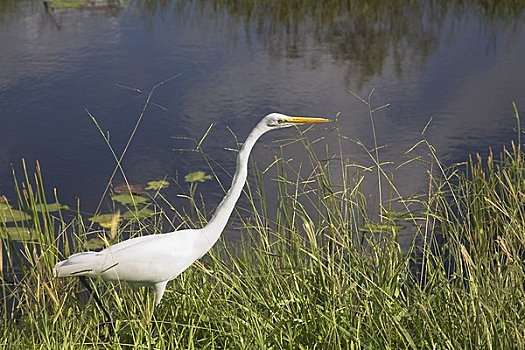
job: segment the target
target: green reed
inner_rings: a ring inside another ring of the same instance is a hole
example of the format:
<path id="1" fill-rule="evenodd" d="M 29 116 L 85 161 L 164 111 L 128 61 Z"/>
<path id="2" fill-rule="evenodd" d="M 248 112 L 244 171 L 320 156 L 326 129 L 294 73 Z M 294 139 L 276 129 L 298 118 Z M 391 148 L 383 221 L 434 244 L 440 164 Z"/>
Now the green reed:
<path id="1" fill-rule="evenodd" d="M 525 273 L 523 260 L 525 249 L 525 171 L 520 139 L 495 155 L 492 151 L 487 158 L 476 156 L 457 166 L 445 168 L 436 156 L 434 148 L 425 139 L 417 145 L 428 153 L 428 192 L 408 199 L 400 196 L 379 155 L 370 153 L 375 162 L 373 169 L 350 163 L 342 154 L 323 147 L 323 139 L 310 139 L 310 131 L 300 133 L 294 143 L 302 145 L 310 164 L 297 167 L 286 160 L 286 149 L 264 170 L 256 169 L 233 225 L 241 234 L 239 243 L 220 241 L 208 255 L 170 283 L 156 319 L 152 319 L 153 297 L 151 291 L 95 281 L 98 292 L 115 319 L 115 335 L 108 334 L 103 315 L 74 279 L 53 280 L 50 270 L 57 260 L 82 248 L 92 229 L 84 225 L 81 213 L 71 216 L 35 211 L 36 206 L 46 202 L 43 178 L 38 167 L 33 180 L 25 169 L 21 181 L 15 179 L 19 203 L 32 217 L 21 224 L 30 226 L 37 238 L 31 242 L 4 242 L 8 260 L 4 265 L 4 277 L 15 268 L 14 255 L 23 257 L 18 273 L 4 289 L 4 296 L 13 302 L 13 315 L 4 308 L 0 344 L 13 348 L 80 349 L 84 348 L 233 349 L 359 349 L 412 348 L 483 349 L 525 348 Z M 165 220 L 179 227 L 201 226 L 207 213 L 198 197 L 198 188 L 193 187 L 184 195 L 195 208 L 191 213 L 158 209 Z M 362 184 L 370 177 L 381 177 L 386 189 L 378 209 L 368 203 Z M 160 220 L 147 220 L 119 227 L 119 238 L 161 231 Z M 398 238 L 404 229 L 413 235 L 413 244 L 403 248 Z M 330 133 L 337 135 L 342 145 L 349 141 L 336 126 Z M 268 186 L 268 176 L 274 180 L 276 186 Z M 167 199 L 159 194 L 156 203 Z M 393 208 L 403 208 L 403 213 L 396 213 Z"/>

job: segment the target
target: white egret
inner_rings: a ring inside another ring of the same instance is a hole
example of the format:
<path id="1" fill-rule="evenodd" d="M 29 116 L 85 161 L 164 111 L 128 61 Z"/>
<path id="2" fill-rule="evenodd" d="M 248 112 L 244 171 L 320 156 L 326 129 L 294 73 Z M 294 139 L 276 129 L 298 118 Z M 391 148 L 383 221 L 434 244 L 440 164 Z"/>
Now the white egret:
<path id="1" fill-rule="evenodd" d="M 246 182 L 249 155 L 257 140 L 265 133 L 271 130 L 309 123 L 322 123 L 331 121 L 323 118 L 301 117 L 292 117 L 277 113 L 273 113 L 266 116 L 260 121 L 249 135 L 237 156 L 237 168 L 232 181 L 231 187 L 217 208 L 207 225 L 200 229 L 188 229 L 161 234 L 144 236 L 126 240 L 106 248 L 98 252 L 85 252 L 74 254 L 67 259 L 57 263 L 53 270 L 53 275 L 57 277 L 79 276 L 88 289 L 83 277 L 99 277 L 103 280 L 124 281 L 137 285 L 142 285 L 153 287 L 156 293 L 155 306 L 161 302 L 167 283 L 176 277 L 209 251 L 219 238 L 225 227 Z"/>

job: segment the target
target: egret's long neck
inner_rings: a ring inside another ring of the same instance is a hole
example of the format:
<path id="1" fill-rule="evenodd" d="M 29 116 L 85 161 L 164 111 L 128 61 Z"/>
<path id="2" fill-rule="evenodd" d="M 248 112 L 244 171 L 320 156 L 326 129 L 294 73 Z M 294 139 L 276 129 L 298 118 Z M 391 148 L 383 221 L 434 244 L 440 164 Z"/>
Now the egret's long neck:
<path id="1" fill-rule="evenodd" d="M 247 178 L 248 162 L 251 151 L 256 142 L 267 130 L 259 125 L 249 134 L 237 157 L 237 168 L 232 181 L 231 187 L 217 208 L 213 216 L 203 230 L 207 241 L 210 247 L 217 241 L 225 227 L 232 213 L 236 203 L 241 194 Z"/>

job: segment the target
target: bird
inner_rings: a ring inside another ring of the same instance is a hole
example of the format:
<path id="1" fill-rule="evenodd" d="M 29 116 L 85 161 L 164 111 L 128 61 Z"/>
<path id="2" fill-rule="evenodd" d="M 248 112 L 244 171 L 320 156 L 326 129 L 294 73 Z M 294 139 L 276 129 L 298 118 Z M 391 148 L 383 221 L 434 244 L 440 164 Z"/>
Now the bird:
<path id="1" fill-rule="evenodd" d="M 97 252 L 91 251 L 76 253 L 57 263 L 53 269 L 53 276 L 57 278 L 75 276 L 80 277 L 81 281 L 95 298 L 106 314 L 110 318 L 98 299 L 86 282 L 86 277 L 99 278 L 105 281 L 124 281 L 135 285 L 152 287 L 155 291 L 155 310 L 162 300 L 167 284 L 187 269 L 197 260 L 204 256 L 215 244 L 224 230 L 244 187 L 247 178 L 249 156 L 257 140 L 264 134 L 269 131 L 303 124 L 324 123 L 332 121 L 326 118 L 289 116 L 279 113 L 269 113 L 254 128 L 249 135 L 238 153 L 236 164 L 236 169 L 230 188 L 216 209 L 212 217 L 205 226 L 199 229 L 187 229 L 152 235 L 148 235 L 125 240 Z"/>

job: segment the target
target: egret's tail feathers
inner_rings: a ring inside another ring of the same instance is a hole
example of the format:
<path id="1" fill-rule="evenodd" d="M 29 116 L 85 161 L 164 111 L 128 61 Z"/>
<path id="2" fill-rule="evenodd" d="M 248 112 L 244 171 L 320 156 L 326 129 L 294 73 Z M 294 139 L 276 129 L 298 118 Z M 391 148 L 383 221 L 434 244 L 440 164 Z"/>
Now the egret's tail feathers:
<path id="1" fill-rule="evenodd" d="M 72 255 L 67 259 L 57 263 L 53 269 L 53 276 L 56 277 L 81 276 L 89 276 L 93 277 L 103 272 L 103 268 L 105 259 L 104 255 L 97 252 L 85 252 Z"/>

